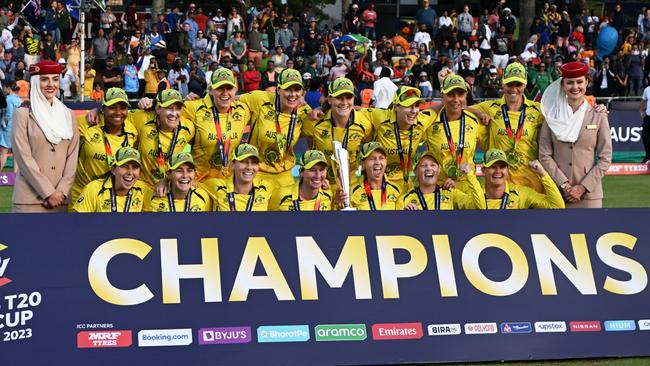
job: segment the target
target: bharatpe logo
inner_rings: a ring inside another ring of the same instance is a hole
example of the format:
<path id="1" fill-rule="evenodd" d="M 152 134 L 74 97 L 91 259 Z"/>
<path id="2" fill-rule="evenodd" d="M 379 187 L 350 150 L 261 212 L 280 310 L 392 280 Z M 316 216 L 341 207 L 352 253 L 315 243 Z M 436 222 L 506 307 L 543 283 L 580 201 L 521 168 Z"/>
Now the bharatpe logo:
<path id="1" fill-rule="evenodd" d="M 132 344 L 132 332 L 129 330 L 112 330 L 108 331 L 82 331 L 77 334 L 77 348 L 98 348 L 121 347 L 130 347 Z"/>
<path id="2" fill-rule="evenodd" d="M 141 347 L 177 346 L 186 346 L 192 344 L 192 330 L 188 328 L 189 329 L 168 329 L 146 330 L 142 330 L 138 332 L 138 346 Z"/>
<path id="3" fill-rule="evenodd" d="M 364 324 L 324 324 L 315 326 L 315 341 L 362 341 L 367 338 L 366 325 Z"/>
<path id="4" fill-rule="evenodd" d="M 567 330 L 566 322 L 562 321 L 541 321 L 539 322 L 535 322 L 534 327 L 535 325 L 535 333 L 559 333 L 566 332 Z"/>
<path id="5" fill-rule="evenodd" d="M 571 321 L 569 324 L 571 332 L 598 332 L 602 330 L 601 325 L 599 321 Z"/>
<path id="6" fill-rule="evenodd" d="M 532 326 L 530 322 L 505 322 L 500 324 L 501 333 L 506 334 L 510 334 L 531 333 L 532 331 Z"/>
<path id="7" fill-rule="evenodd" d="M 496 334 L 498 331 L 497 323 L 466 323 L 464 327 L 465 329 L 465 334 Z"/>
<path id="8" fill-rule="evenodd" d="M 225 344 L 246 343 L 250 343 L 252 340 L 252 331 L 251 327 L 226 327 L 224 328 L 203 328 L 198 330 L 198 344 L 201 345 Z"/>
<path id="9" fill-rule="evenodd" d="M 307 342 L 310 338 L 309 325 L 287 325 L 285 326 L 261 326 L 257 328 L 257 333 L 258 343 L 292 342 Z"/>
<path id="10" fill-rule="evenodd" d="M 4 274 L 10 261 L 10 258 L 2 258 L 0 255 L 0 287 L 12 282 L 11 278 L 5 277 L 4 278 Z M 6 246 L 6 245 L 0 244 L 0 252 L 9 247 Z"/>
<path id="11" fill-rule="evenodd" d="M 421 339 L 423 336 L 423 329 L 421 323 L 387 323 L 383 324 L 374 324 L 372 327 L 373 340 L 389 340 L 412 339 Z"/>
<path id="12" fill-rule="evenodd" d="M 643 331 L 650 330 L 650 319 L 643 319 L 638 321 L 638 329 Z"/>
<path id="13" fill-rule="evenodd" d="M 428 336 L 454 335 L 461 335 L 461 324 L 432 324 L 427 326 Z"/>
<path id="14" fill-rule="evenodd" d="M 632 331 L 636 330 L 636 326 L 634 320 L 614 320 L 610 321 L 605 321 L 604 323 L 605 331 L 609 332 L 624 331 Z"/>

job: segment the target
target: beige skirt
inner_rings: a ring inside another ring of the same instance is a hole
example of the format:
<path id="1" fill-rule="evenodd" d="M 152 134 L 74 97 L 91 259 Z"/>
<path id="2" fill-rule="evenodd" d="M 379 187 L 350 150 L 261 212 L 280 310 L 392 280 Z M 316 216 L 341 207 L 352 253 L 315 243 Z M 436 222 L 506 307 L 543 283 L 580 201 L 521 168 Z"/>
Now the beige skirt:
<path id="1" fill-rule="evenodd" d="M 14 203 L 12 207 L 12 213 L 51 213 L 66 212 L 68 205 L 66 204 L 62 205 L 55 209 L 48 209 L 40 204 L 16 204 Z"/>

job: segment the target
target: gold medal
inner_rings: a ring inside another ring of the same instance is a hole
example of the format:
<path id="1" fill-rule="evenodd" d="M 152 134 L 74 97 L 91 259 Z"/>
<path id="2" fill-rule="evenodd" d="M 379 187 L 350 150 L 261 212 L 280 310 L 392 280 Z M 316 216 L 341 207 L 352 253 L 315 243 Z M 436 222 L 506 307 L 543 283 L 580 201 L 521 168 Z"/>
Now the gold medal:
<path id="1" fill-rule="evenodd" d="M 452 163 L 451 165 L 447 166 L 446 170 L 445 170 L 448 177 L 452 179 L 456 179 L 458 176 L 459 170 L 457 166 L 457 165 Z"/>

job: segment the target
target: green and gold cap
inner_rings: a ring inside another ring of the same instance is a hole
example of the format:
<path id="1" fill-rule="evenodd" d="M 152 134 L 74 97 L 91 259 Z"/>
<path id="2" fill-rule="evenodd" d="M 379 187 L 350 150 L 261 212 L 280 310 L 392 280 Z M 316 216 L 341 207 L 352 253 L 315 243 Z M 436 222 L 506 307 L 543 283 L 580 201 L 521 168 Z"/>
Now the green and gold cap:
<path id="1" fill-rule="evenodd" d="M 173 104 L 178 103 L 183 104 L 183 99 L 179 91 L 172 89 L 167 89 L 159 92 L 156 97 L 157 105 L 163 108 L 167 108 Z"/>
<path id="2" fill-rule="evenodd" d="M 387 156 L 387 154 L 386 150 L 381 143 L 374 141 L 363 144 L 361 145 L 360 146 L 360 156 L 362 160 L 367 158 L 373 151 L 378 150 L 382 151 L 385 156 Z"/>
<path id="3" fill-rule="evenodd" d="M 118 103 L 125 103 L 130 106 L 127 93 L 121 88 L 114 87 L 108 89 L 104 95 L 103 106 L 110 106 L 114 105 Z"/>
<path id="4" fill-rule="evenodd" d="M 503 150 L 497 149 L 490 149 L 484 154 L 484 158 L 483 161 L 484 167 L 490 167 L 497 162 L 501 161 L 507 164 L 508 164 L 508 161 L 507 156 Z"/>
<path id="5" fill-rule="evenodd" d="M 423 100 L 421 97 L 421 91 L 417 88 L 406 86 L 401 86 L 396 90 L 393 101 L 393 105 L 400 105 L 406 107 L 408 107 L 416 103 L 422 102 Z"/>
<path id="6" fill-rule="evenodd" d="M 224 85 L 229 85 L 233 87 L 237 86 L 235 78 L 233 72 L 229 69 L 222 67 L 213 72 L 211 76 L 211 89 L 217 89 Z"/>
<path id="7" fill-rule="evenodd" d="M 526 69 L 523 65 L 518 62 L 513 62 L 506 67 L 504 74 L 503 80 L 503 84 L 507 84 L 513 82 L 519 82 L 527 85 L 527 73 Z"/>
<path id="8" fill-rule="evenodd" d="M 283 69 L 280 73 L 278 77 L 278 87 L 282 89 L 287 89 L 294 85 L 298 85 L 302 88 L 304 88 L 302 77 L 299 71 L 292 69 Z"/>
<path id="9" fill-rule="evenodd" d="M 300 162 L 300 166 L 306 169 L 310 169 L 317 164 L 322 163 L 328 166 L 327 160 L 323 152 L 318 150 L 307 150 L 301 157 Z"/>
<path id="10" fill-rule="evenodd" d="M 350 79 L 344 77 L 340 77 L 335 80 L 329 85 L 328 92 L 328 96 L 335 97 L 345 94 L 350 94 L 354 97 L 354 85 Z"/>
<path id="11" fill-rule="evenodd" d="M 424 157 L 429 157 L 433 159 L 437 164 L 439 164 L 437 159 L 433 153 L 432 151 L 426 150 L 416 155 L 414 162 L 414 166 L 417 167 L 417 165 L 421 162 Z"/>
<path id="12" fill-rule="evenodd" d="M 139 152 L 135 149 L 129 146 L 125 146 L 118 149 L 113 158 L 114 159 L 112 165 L 115 166 L 121 166 L 129 162 L 134 162 L 138 163 L 138 166 L 142 164 L 141 160 L 141 156 Z"/>
<path id="13" fill-rule="evenodd" d="M 192 155 L 188 152 L 179 152 L 181 153 L 176 153 L 171 156 L 168 163 L 169 167 L 169 170 L 174 170 L 184 164 L 191 164 L 194 168 L 195 164 Z"/>
<path id="14" fill-rule="evenodd" d="M 442 94 L 448 94 L 452 91 L 456 89 L 462 90 L 466 92 L 468 91 L 465 80 L 461 76 L 454 74 L 448 76 L 443 80 L 442 87 Z"/>
<path id="15" fill-rule="evenodd" d="M 254 146 L 250 144 L 245 143 L 237 146 L 234 152 L 233 161 L 242 161 L 250 157 L 256 158 L 259 162 L 259 153 L 258 149 Z"/>

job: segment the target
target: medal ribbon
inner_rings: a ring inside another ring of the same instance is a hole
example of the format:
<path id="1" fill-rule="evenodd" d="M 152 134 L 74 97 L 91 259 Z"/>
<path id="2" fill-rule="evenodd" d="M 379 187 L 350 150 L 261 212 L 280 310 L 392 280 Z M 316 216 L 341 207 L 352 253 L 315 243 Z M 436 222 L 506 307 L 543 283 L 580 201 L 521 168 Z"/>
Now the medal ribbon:
<path id="1" fill-rule="evenodd" d="M 232 107 L 229 107 L 227 114 L 226 130 L 225 134 L 228 136 L 225 142 L 224 142 L 222 130 L 220 125 L 219 114 L 218 109 L 213 105 L 213 112 L 214 118 L 215 128 L 217 139 L 217 144 L 221 159 L 222 166 L 228 165 L 228 158 L 229 148 L 231 140 L 230 136 L 231 120 L 231 115 Z"/>
<path id="2" fill-rule="evenodd" d="M 416 188 L 416 193 L 423 210 L 428 210 L 428 206 L 426 202 L 425 198 L 423 194 L 419 188 Z M 435 195 L 435 205 L 434 210 L 440 210 L 440 204 L 441 198 L 440 191 L 437 187 L 434 193 Z"/>
<path id="3" fill-rule="evenodd" d="M 109 139 L 108 140 L 107 134 L 107 130 L 106 126 L 103 126 L 102 129 L 105 151 L 107 158 L 106 160 L 110 167 L 112 163 L 113 159 L 113 154 Z M 124 127 L 124 123 L 122 126 L 122 130 L 121 134 L 124 136 L 124 140 L 121 146 L 124 147 L 128 146 L 128 136 L 125 132 Z"/>
<path id="4" fill-rule="evenodd" d="M 110 190 L 111 210 L 113 213 L 117 212 L 118 207 L 117 204 L 117 195 L 115 191 L 114 184 L 115 186 L 114 178 L 113 181 L 113 185 Z M 129 212 L 130 207 L 132 198 L 132 189 L 129 189 L 123 212 Z"/>
<path id="5" fill-rule="evenodd" d="M 349 129 L 352 124 L 354 123 L 355 119 L 355 113 L 356 112 L 352 111 L 345 126 L 345 131 L 342 143 L 342 148 L 347 150 L 348 142 Z M 332 144 L 335 140 L 334 135 L 335 128 L 334 130 L 335 125 L 333 121 L 334 120 L 330 120 L 331 126 L 331 134 Z"/>
<path id="6" fill-rule="evenodd" d="M 319 190 L 318 197 L 318 198 L 314 206 L 313 211 L 320 211 L 321 201 L 320 195 L 320 191 Z M 301 211 L 300 207 L 300 203 L 301 201 L 299 197 L 298 199 L 294 200 L 293 201 L 293 206 L 295 211 Z"/>
<path id="7" fill-rule="evenodd" d="M 176 210 L 173 196 L 171 192 L 167 194 L 168 201 L 170 212 L 176 212 Z M 191 188 L 189 192 L 186 199 L 185 210 L 184 212 L 189 212 L 190 207 L 191 205 L 192 191 Z"/>
<path id="8" fill-rule="evenodd" d="M 231 212 L 237 211 L 236 209 L 235 194 L 234 192 L 228 192 L 227 195 Z M 248 212 L 252 211 L 253 204 L 254 202 L 255 193 L 255 189 L 254 186 L 251 192 L 247 203 L 246 210 Z"/>
<path id="9" fill-rule="evenodd" d="M 504 193 L 504 194 L 501 200 L 500 207 L 499 209 L 506 209 L 508 201 L 509 195 L 508 193 Z M 486 209 L 488 209 L 487 195 L 485 193 L 484 198 L 485 196 Z"/>
<path id="10" fill-rule="evenodd" d="M 413 135 L 414 125 L 410 126 L 409 131 L 409 144 L 408 159 L 406 164 L 405 162 L 403 152 L 403 147 L 401 141 L 400 133 L 399 128 L 397 122 L 393 122 L 396 141 L 396 143 L 400 160 L 401 170 L 402 168 L 404 182 L 408 182 L 408 168 L 412 166 L 412 147 Z"/>
<path id="11" fill-rule="evenodd" d="M 286 146 L 283 146 L 282 140 L 283 142 L 281 126 L 279 120 L 281 112 L 280 99 L 278 94 L 276 93 L 275 105 L 276 119 L 276 138 L 277 144 L 281 159 L 282 160 L 284 159 L 284 155 L 288 150 L 291 144 L 293 138 L 297 116 L 297 109 L 292 110 L 291 114 L 289 127 L 287 135 L 287 141 Z"/>
<path id="12" fill-rule="evenodd" d="M 369 183 L 366 178 L 365 180 L 364 178 L 364 187 L 367 197 L 368 201 L 371 211 L 377 211 L 374 201 L 371 188 Z M 381 199 L 381 208 L 385 205 L 387 197 L 386 186 L 386 179 L 382 177 Z"/>
<path id="13" fill-rule="evenodd" d="M 157 163 L 159 171 L 163 177 L 164 176 L 165 170 L 165 160 L 162 147 L 160 140 L 160 130 L 157 124 L 157 128 L 158 154 Z M 170 146 L 169 151 L 167 156 L 169 157 L 173 154 L 179 133 L 181 128 L 180 122 L 175 129 Z"/>
<path id="14" fill-rule="evenodd" d="M 526 106 L 524 105 L 521 112 L 516 133 L 513 133 L 510 122 L 507 106 L 505 103 L 501 108 L 502 108 L 503 117 L 505 126 L 507 131 L 507 135 L 512 140 L 514 135 L 513 145 L 513 149 L 516 148 L 517 143 L 519 142 L 522 136 L 525 119 Z"/>
<path id="15" fill-rule="evenodd" d="M 450 153 L 452 156 L 452 158 L 456 157 L 456 164 L 459 165 L 461 164 L 464 147 L 465 137 L 465 116 L 464 112 L 461 113 L 459 135 L 459 144 L 457 153 L 456 150 L 450 128 L 448 119 L 445 111 L 443 111 L 441 115 L 441 119 L 445 132 L 446 137 L 448 141 Z"/>

